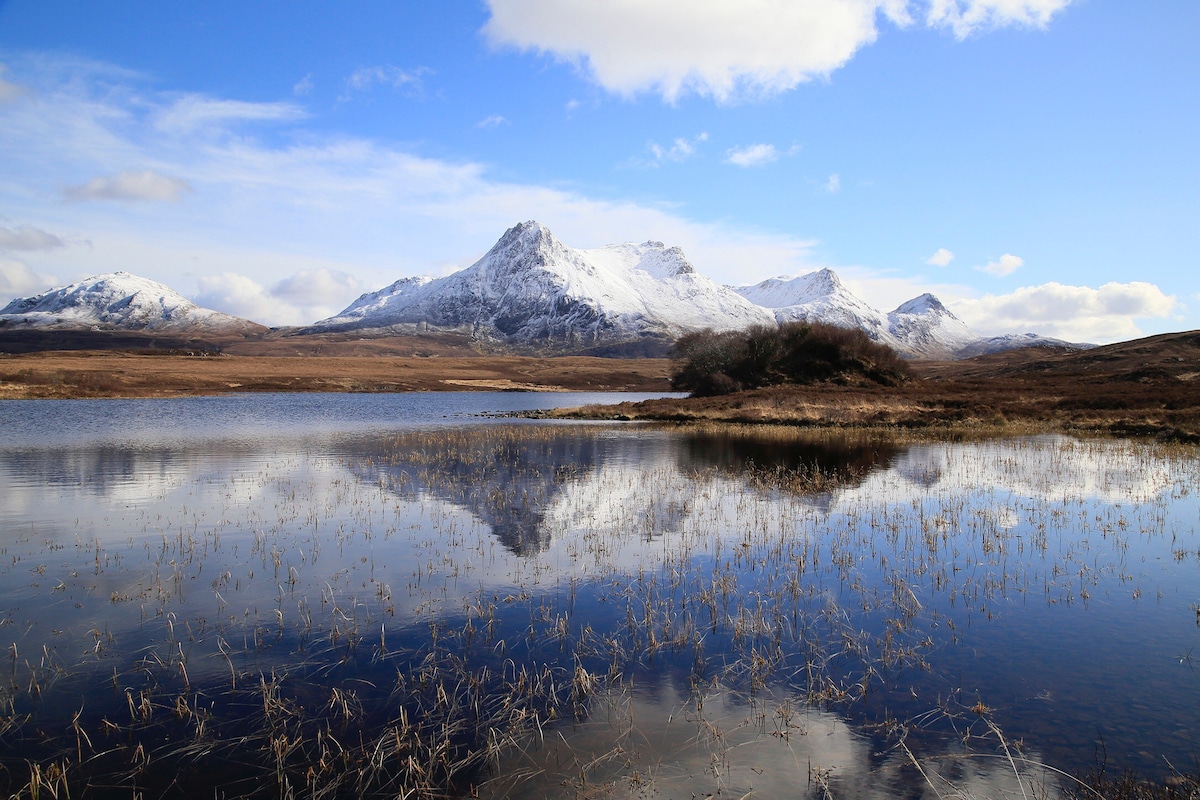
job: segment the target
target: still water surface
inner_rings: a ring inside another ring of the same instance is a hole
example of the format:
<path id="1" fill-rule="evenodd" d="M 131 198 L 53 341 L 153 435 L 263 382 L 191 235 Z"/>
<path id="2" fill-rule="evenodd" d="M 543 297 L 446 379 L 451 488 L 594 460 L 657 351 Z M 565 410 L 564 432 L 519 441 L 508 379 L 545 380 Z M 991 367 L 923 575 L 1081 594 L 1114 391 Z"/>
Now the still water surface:
<path id="1" fill-rule="evenodd" d="M 464 393 L 424 395 L 265 395 L 161 401 L 4 402 L 0 412 L 0 644 L 11 663 L 0 705 L 0 764 L 10 793 L 28 781 L 27 760 L 72 764 L 81 782 L 167 793 L 279 794 L 335 782 L 333 760 L 360 777 L 341 792 L 395 792 L 425 776 L 451 791 L 496 796 L 662 796 L 709 792 L 889 797 L 964 791 L 999 797 L 1055 782 L 1038 764 L 1082 774 L 1098 762 L 1162 777 L 1193 766 L 1200 749 L 1200 462 L 1195 449 L 1053 436 L 983 442 L 901 442 L 878 437 L 514 421 L 489 414 L 602 401 L 607 396 Z"/>

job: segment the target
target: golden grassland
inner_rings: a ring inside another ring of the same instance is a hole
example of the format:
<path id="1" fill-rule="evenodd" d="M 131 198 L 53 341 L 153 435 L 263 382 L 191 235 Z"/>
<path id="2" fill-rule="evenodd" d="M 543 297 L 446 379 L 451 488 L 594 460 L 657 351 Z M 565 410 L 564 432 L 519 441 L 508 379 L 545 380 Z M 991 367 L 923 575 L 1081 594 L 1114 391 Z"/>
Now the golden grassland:
<path id="1" fill-rule="evenodd" d="M 0 356 L 0 398 L 163 397 L 251 392 L 385 392 L 491 390 L 536 391 L 666 391 L 671 363 L 661 359 L 607 359 L 584 357 L 539 358 L 516 356 L 470 356 L 430 357 L 382 355 L 353 356 L 288 356 L 270 355 L 154 354 L 107 351 L 55 351 Z"/>
<path id="2" fill-rule="evenodd" d="M 910 379 L 896 386 L 884 386 L 866 381 L 776 386 L 710 398 L 662 399 L 602 407 L 587 407 L 563 413 L 570 417 L 781 424 L 818 427 L 879 427 L 908 429 L 1043 430 L 1096 431 L 1200 443 L 1200 332 L 1163 335 L 1079 352 L 1032 348 L 957 362 L 912 362 Z"/>
<path id="3" fill-rule="evenodd" d="M 670 398 L 564 412 L 571 417 L 783 424 L 810 427 L 878 427 L 913 430 L 952 429 L 1101 431 L 1191 442 L 1200 441 L 1200 331 L 1161 335 L 1082 351 L 1031 348 L 956 362 L 912 362 L 910 379 L 892 387 L 861 381 L 775 386 L 713 398 Z M 479 353 L 461 342 L 397 336 L 366 340 L 296 337 L 233 344 L 217 352 L 199 349 L 71 350 L 0 354 L 0 398 L 164 397 L 249 392 L 537 391 L 668 391 L 673 362 L 659 358 L 542 357 Z"/>

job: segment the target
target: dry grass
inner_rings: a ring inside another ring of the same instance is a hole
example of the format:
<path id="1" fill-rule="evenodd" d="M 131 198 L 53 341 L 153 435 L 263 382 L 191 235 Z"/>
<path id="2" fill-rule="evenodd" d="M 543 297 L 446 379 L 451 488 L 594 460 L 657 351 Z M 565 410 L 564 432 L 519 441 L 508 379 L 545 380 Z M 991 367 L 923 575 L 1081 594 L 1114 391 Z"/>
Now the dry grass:
<path id="1" fill-rule="evenodd" d="M 0 356 L 0 398 L 159 397 L 221 394 L 235 392 L 368 392 L 496 390 L 529 391 L 665 391 L 668 387 L 669 362 L 655 359 L 606 359 L 582 357 L 542 358 L 511 356 L 435 357 L 361 356 L 255 356 L 156 354 L 139 354 L 105 351 L 53 352 Z"/>

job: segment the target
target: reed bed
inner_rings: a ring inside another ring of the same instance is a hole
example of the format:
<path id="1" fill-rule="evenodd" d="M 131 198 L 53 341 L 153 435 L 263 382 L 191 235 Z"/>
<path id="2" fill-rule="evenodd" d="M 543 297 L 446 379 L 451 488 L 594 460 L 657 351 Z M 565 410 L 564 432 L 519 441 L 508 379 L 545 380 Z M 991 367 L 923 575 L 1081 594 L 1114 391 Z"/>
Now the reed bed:
<path id="1" fill-rule="evenodd" d="M 0 709 L 0 790 L 13 797 L 158 796 L 293 797 L 666 796 L 686 788 L 738 798 L 803 784 L 816 797 L 863 795 L 871 782 L 944 796 L 1047 796 L 1091 789 L 1048 766 L 1062 751 L 1028 749 L 1001 729 L 1025 729 L 1042 708 L 956 681 L 954 674 L 994 620 L 1018 621 L 1024 608 L 1177 607 L 1179 585 L 1194 585 L 1200 557 L 1193 510 L 1200 474 L 1195 447 L 1031 437 L 970 446 L 881 436 L 877 431 L 808 433 L 708 428 L 689 433 L 556 424 L 490 424 L 397 434 L 330 451 L 284 454 L 187 476 L 162 473 L 143 499 L 109 504 L 105 516 L 20 531 L 0 551 L 9 603 L 0 621 L 8 645 Z M 1166 553 L 1157 573 L 1139 565 Z"/>

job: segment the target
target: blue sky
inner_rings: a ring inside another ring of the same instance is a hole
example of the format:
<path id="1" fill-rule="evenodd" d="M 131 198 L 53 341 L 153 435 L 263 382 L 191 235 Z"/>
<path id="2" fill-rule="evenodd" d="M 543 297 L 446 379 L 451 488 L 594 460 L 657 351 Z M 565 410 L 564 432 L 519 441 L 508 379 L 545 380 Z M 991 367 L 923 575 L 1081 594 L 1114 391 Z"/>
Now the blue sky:
<path id="1" fill-rule="evenodd" d="M 516 221 L 538 219 L 574 248 L 652 239 L 681 246 L 700 272 L 732 285 L 831 266 L 858 295 L 885 310 L 930 290 L 981 334 L 1027 331 L 1098 343 L 1200 326 L 1200 47 L 1200 5 L 1193 0 L 677 0 L 496 0 L 485 2 L 108 2 L 0 1 L 0 301 L 118 268 L 162 281 L 205 305 L 271 324 L 302 324 L 335 313 L 358 295 L 410 274 L 443 274 L 473 263 Z"/>

